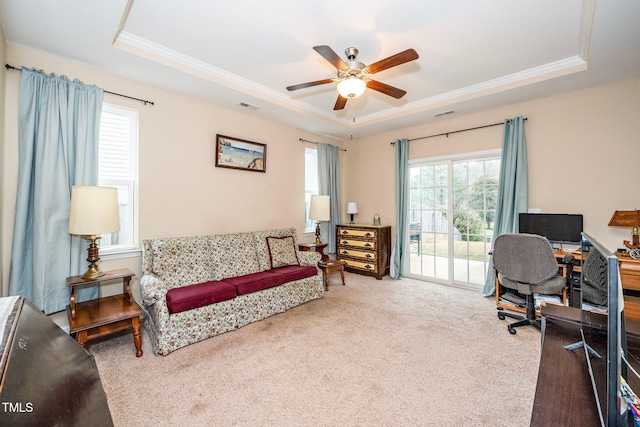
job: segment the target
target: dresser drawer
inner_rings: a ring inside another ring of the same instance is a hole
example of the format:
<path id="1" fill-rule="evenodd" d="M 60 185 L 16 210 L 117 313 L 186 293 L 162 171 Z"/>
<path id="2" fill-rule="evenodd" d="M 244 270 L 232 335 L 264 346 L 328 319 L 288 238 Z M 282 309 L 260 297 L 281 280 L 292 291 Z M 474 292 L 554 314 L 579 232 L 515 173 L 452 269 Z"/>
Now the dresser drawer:
<path id="1" fill-rule="evenodd" d="M 354 247 L 370 249 L 375 250 L 376 246 L 376 242 L 374 241 L 359 240 L 351 239 L 346 239 L 340 238 L 339 241 L 340 250 L 343 250 L 342 246 L 350 246 Z"/>
<path id="2" fill-rule="evenodd" d="M 377 263 L 371 262 L 371 263 L 352 260 L 353 259 L 343 259 L 347 267 L 348 267 L 361 270 L 377 273 Z"/>
<path id="3" fill-rule="evenodd" d="M 359 258 L 369 261 L 375 261 L 377 257 L 377 253 L 375 252 L 360 251 L 351 249 L 341 248 L 340 247 L 339 252 L 339 256 Z"/>
<path id="4" fill-rule="evenodd" d="M 364 238 L 377 239 L 377 230 L 366 230 L 360 229 L 342 228 L 338 228 L 338 235 L 342 237 L 342 236 L 349 237 L 360 237 Z"/>

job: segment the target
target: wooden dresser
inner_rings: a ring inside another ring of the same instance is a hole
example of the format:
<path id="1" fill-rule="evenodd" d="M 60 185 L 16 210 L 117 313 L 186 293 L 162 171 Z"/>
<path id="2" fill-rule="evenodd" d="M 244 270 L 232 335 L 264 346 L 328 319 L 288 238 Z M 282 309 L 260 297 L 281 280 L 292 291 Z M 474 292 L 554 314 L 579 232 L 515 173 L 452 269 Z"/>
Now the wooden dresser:
<path id="1" fill-rule="evenodd" d="M 389 273 L 391 246 L 391 226 L 378 226 L 359 224 L 346 224 L 337 226 L 337 259 L 345 261 L 345 270 L 355 273 L 374 276 L 380 281 L 382 276 Z"/>

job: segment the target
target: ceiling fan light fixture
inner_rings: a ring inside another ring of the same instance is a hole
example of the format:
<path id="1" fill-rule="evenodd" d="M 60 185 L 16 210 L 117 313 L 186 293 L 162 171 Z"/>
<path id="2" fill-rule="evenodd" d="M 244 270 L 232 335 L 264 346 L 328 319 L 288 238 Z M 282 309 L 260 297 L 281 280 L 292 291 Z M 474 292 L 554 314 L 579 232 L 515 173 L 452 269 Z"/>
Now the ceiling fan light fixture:
<path id="1" fill-rule="evenodd" d="M 338 83 L 337 88 L 338 91 L 341 96 L 347 98 L 355 98 L 363 94 L 365 90 L 366 86 L 366 82 L 357 77 L 352 75 L 343 80 Z"/>

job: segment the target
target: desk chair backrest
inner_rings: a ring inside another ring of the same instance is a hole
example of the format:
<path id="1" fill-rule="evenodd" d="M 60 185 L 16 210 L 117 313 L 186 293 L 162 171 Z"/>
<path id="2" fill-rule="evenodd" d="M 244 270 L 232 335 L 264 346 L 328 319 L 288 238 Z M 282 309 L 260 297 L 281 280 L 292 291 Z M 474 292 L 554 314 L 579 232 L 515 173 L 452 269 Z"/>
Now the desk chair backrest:
<path id="1" fill-rule="evenodd" d="M 495 268 L 501 275 L 514 282 L 529 284 L 539 284 L 558 274 L 558 265 L 552 248 L 547 239 L 538 235 L 519 233 L 517 234 L 502 234 L 495 239 L 493 247 L 493 263 Z"/>

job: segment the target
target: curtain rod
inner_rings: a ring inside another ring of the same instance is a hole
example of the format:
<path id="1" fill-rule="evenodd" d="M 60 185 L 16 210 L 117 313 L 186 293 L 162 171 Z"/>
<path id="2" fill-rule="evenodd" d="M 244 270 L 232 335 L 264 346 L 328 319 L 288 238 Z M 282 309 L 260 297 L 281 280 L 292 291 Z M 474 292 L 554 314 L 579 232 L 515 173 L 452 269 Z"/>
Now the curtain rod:
<path id="1" fill-rule="evenodd" d="M 154 105 L 154 102 L 152 101 L 145 100 L 138 98 L 109 91 L 103 89 L 103 92 L 106 93 L 126 98 L 142 102 L 146 105 L 149 104 Z M 9 64 L 5 64 L 5 68 L 8 69 L 20 71 L 23 69 L 16 67 L 15 67 Z"/>
<path id="2" fill-rule="evenodd" d="M 468 131 L 491 127 L 505 124 L 503 123 L 505 122 L 499 122 L 501 123 L 497 123 L 480 126 L 471 128 L 464 129 L 448 132 L 437 134 L 426 136 L 410 139 L 409 140 L 409 141 L 413 141 L 417 140 L 430 138 L 440 136 L 447 136 L 447 137 L 451 134 Z M 396 141 L 394 141 L 389 144 L 394 145 L 395 145 Z M 524 121 L 528 120 L 528 118 L 523 118 Z"/>
<path id="3" fill-rule="evenodd" d="M 308 142 L 314 144 L 319 144 L 319 142 L 309 141 L 311 140 L 306 140 L 302 138 L 300 138 L 298 139 L 302 142 Z M 330 145 L 335 147 L 339 150 L 341 151 L 345 151 L 346 152 L 348 150 L 330 144 L 326 144 L 326 145 Z"/>

